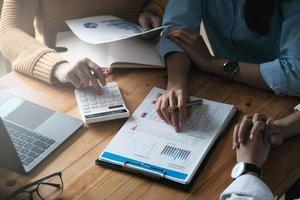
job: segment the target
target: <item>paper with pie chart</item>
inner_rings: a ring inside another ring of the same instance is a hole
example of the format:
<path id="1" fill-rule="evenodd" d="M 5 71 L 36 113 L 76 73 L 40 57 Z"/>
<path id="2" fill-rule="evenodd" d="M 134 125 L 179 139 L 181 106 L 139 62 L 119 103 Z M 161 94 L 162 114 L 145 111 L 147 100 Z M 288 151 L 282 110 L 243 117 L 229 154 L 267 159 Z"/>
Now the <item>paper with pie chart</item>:
<path id="1" fill-rule="evenodd" d="M 153 34 L 159 34 L 163 29 L 168 26 L 161 26 L 147 31 L 143 31 L 141 27 L 135 24 L 114 16 L 103 15 L 105 16 L 96 16 L 84 18 L 68 20 L 66 22 L 69 27 L 74 34 L 83 41 L 92 44 L 100 44 L 113 42 L 138 36 L 142 36 L 146 37 Z"/>

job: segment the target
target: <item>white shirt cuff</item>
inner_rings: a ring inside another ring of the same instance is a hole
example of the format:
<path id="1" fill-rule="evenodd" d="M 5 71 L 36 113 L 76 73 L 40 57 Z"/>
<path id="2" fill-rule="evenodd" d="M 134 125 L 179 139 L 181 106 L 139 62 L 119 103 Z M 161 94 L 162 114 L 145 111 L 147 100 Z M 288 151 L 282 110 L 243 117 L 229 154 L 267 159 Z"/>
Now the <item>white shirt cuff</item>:
<path id="1" fill-rule="evenodd" d="M 274 200 L 276 199 L 273 195 L 271 191 L 268 187 L 262 180 L 257 177 L 253 175 L 246 174 L 239 177 L 233 182 L 229 185 L 221 195 L 221 200 L 240 199 L 246 199 L 265 200 Z"/>
<path id="2" fill-rule="evenodd" d="M 299 111 L 300 111 L 300 104 L 298 104 L 294 109 L 294 110 Z"/>

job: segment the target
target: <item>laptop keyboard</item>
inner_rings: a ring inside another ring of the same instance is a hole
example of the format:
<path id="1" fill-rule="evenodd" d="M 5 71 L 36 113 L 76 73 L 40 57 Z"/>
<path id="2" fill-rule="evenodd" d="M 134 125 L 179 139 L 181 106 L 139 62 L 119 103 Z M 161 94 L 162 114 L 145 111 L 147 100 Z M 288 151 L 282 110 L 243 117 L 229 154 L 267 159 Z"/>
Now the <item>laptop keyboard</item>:
<path id="1" fill-rule="evenodd" d="M 30 164 L 52 145 L 55 143 L 55 140 L 49 138 L 39 134 L 33 132 L 22 128 L 6 121 L 4 123 L 9 134 L 14 144 L 20 159 L 22 162 L 24 166 L 28 166 Z"/>

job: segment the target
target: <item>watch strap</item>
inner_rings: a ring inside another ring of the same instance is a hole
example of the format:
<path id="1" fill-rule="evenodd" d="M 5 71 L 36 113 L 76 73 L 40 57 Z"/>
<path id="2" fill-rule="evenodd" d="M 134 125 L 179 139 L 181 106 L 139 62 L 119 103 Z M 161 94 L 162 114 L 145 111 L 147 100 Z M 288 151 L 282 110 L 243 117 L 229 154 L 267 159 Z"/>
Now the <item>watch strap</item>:
<path id="1" fill-rule="evenodd" d="M 253 164 L 249 163 L 245 163 L 245 170 L 244 174 L 248 172 L 252 172 L 258 175 L 259 178 L 263 177 L 262 176 L 262 172 L 261 168 L 260 168 L 257 166 Z"/>

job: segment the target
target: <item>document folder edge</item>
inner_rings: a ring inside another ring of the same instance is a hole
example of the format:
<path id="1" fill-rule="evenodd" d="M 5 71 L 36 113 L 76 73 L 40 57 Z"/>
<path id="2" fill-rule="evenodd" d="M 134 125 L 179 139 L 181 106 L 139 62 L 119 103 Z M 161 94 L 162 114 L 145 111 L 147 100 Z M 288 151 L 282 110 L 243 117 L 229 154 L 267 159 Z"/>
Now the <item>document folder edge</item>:
<path id="1" fill-rule="evenodd" d="M 118 165 L 121 169 L 129 171 L 127 166 L 130 166 L 132 172 L 142 173 L 146 173 L 145 175 L 154 173 L 156 174 L 160 174 L 162 180 L 163 179 L 168 179 L 168 180 L 182 184 L 188 184 L 189 180 L 189 174 L 182 172 L 176 171 L 158 166 L 152 165 L 153 164 L 144 163 L 140 161 L 129 158 L 124 157 L 107 151 L 103 151 L 98 158 L 101 162 L 106 162 L 113 165 Z M 105 154 L 111 154 L 111 155 L 119 157 L 125 160 L 125 162 L 117 160 L 112 158 L 104 157 Z M 160 173 L 157 171 L 165 171 L 165 173 Z M 149 166 L 149 169 L 146 169 L 145 166 Z M 133 171 L 133 167 L 135 170 Z"/>

